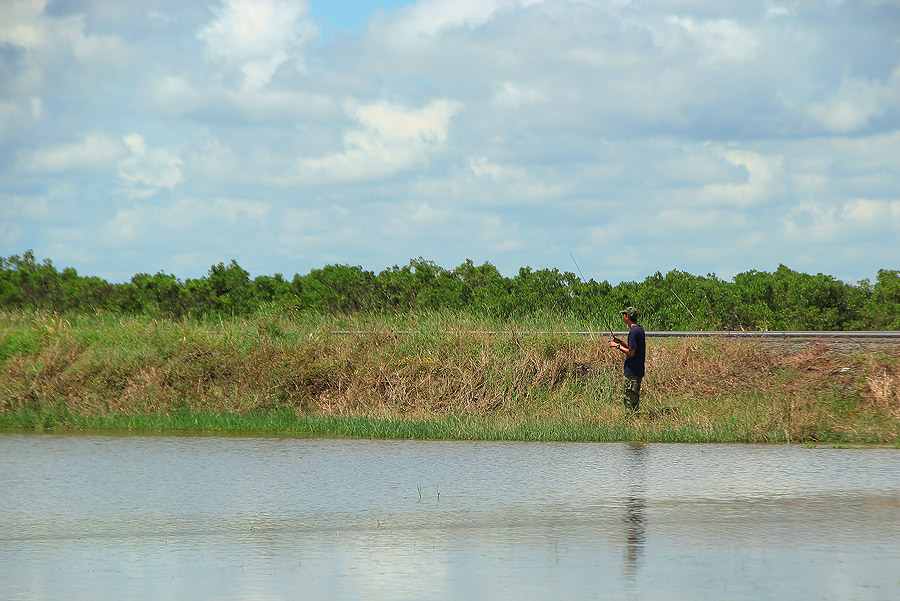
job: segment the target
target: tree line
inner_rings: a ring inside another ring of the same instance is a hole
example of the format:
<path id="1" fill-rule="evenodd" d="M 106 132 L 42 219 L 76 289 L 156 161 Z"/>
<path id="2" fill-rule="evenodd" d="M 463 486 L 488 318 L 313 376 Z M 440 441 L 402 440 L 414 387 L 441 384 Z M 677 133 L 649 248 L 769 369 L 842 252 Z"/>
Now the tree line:
<path id="1" fill-rule="evenodd" d="M 492 263 L 476 265 L 470 260 L 448 270 L 420 257 L 377 273 L 353 265 L 328 265 L 288 279 L 278 273 L 253 277 L 235 261 L 212 265 L 205 277 L 182 280 L 166 272 L 136 274 L 126 283 L 110 283 L 98 277 L 80 276 L 74 268 L 57 269 L 48 258 L 38 262 L 32 251 L 0 259 L 0 310 L 45 310 L 63 313 L 108 311 L 173 319 L 200 318 L 218 315 L 247 316 L 263 308 L 280 307 L 285 309 L 337 314 L 364 312 L 391 314 L 424 311 L 469 312 L 507 321 L 539 313 L 568 316 L 596 324 L 599 329 L 622 328 L 615 314 L 626 305 L 638 307 L 649 330 L 900 330 L 900 271 L 880 269 L 876 280 L 849 284 L 823 274 L 809 275 L 781 265 L 773 272 L 753 270 L 737 274 L 730 282 L 713 275 L 697 276 L 677 270 L 656 273 L 639 282 L 584 281 L 568 270 L 520 268 L 514 277 L 504 277 Z"/>

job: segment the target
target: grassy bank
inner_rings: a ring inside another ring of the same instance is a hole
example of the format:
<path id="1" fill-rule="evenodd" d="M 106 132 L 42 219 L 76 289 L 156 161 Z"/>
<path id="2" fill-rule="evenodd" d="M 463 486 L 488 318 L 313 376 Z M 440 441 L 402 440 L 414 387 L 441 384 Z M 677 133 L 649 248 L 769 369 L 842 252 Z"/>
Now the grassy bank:
<path id="1" fill-rule="evenodd" d="M 677 442 L 816 442 L 838 444 L 900 444 L 900 359 L 897 354 L 873 353 L 842 354 L 814 344 L 799 350 L 765 346 L 760 342 L 719 338 L 650 340 L 641 412 L 634 417 L 620 405 L 621 356 L 593 338 L 563 333 L 589 327 L 546 316 L 515 324 L 487 322 L 473 317 L 442 314 L 397 318 L 342 318 L 272 313 L 239 320 L 191 323 L 113 316 L 66 316 L 17 313 L 0 315 L 0 428 L 38 430 L 127 430 L 145 432 L 271 433 L 433 439 L 664 441 Z"/>

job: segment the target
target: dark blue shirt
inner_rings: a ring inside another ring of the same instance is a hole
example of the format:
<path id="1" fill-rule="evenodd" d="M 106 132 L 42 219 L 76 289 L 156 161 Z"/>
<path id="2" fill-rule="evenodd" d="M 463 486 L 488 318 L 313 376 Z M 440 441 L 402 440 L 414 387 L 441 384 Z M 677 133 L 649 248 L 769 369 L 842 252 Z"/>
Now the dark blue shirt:
<path id="1" fill-rule="evenodd" d="M 645 332 L 642 326 L 636 324 L 631 326 L 628 336 L 628 349 L 636 351 L 633 357 L 626 357 L 624 364 L 624 374 L 630 376 L 638 378 L 642 378 L 645 373 Z"/>

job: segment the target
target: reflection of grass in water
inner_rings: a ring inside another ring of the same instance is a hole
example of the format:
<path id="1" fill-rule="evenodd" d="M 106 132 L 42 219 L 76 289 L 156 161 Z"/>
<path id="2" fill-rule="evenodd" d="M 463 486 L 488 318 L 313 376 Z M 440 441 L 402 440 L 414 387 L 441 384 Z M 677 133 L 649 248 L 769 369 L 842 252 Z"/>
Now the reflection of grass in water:
<path id="1" fill-rule="evenodd" d="M 54 318 L 0 314 L 3 337 L 0 341 L 0 426 L 20 428 L 70 428 L 107 430 L 284 433 L 386 438 L 517 440 L 623 440 L 681 442 L 767 442 L 900 443 L 900 362 L 896 357 L 872 354 L 836 355 L 821 347 L 776 351 L 749 341 L 726 339 L 650 339 L 641 411 L 633 416 L 621 406 L 621 356 L 590 337 L 565 334 L 556 320 L 497 325 L 470 317 L 439 314 L 400 318 L 334 318 L 265 314 L 250 319 L 186 324 L 142 318 L 80 317 Z"/>

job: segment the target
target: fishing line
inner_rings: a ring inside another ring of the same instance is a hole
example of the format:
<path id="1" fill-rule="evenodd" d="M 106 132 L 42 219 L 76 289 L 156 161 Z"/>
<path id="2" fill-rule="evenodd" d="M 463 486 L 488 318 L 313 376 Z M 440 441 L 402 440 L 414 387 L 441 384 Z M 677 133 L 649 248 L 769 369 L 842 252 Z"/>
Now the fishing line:
<path id="1" fill-rule="evenodd" d="M 673 294 L 676 298 L 684 307 L 695 321 L 699 321 L 694 315 L 690 308 L 686 305 L 674 290 L 674 289 L 670 288 Z"/>
<path id="2" fill-rule="evenodd" d="M 587 282 L 573 254 L 570 251 L 570 255 L 576 267 L 583 282 L 587 285 Z M 604 323 L 607 327 L 609 331 L 611 341 L 614 337 L 613 333 L 605 314 L 601 310 L 601 316 L 603 317 Z M 593 337 L 592 332 L 591 335 Z"/>

